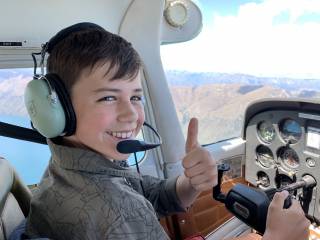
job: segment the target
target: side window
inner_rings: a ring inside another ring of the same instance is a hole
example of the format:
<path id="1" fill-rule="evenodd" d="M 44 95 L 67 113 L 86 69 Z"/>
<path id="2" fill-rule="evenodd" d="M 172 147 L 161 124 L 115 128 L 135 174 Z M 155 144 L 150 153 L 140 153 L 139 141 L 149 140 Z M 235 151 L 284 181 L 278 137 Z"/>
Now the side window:
<path id="1" fill-rule="evenodd" d="M 264 98 L 307 98 L 318 99 L 320 95 L 320 71 L 317 63 L 320 52 L 319 44 L 320 12 L 316 2 L 305 0 L 295 3 L 279 1 L 214 1 L 198 0 L 202 6 L 203 20 L 203 28 L 198 37 L 188 42 L 161 46 L 161 57 L 182 129 L 185 135 L 190 117 L 198 117 L 200 121 L 199 140 L 201 144 L 208 144 L 227 139 L 240 136 L 242 128 L 242 124 L 245 108 L 253 101 Z"/>
<path id="2" fill-rule="evenodd" d="M 49 148 L 45 145 L 32 143 L 0 136 L 0 155 L 8 160 L 14 167 L 20 176 L 27 185 L 38 183 L 48 163 L 50 157 Z M 0 121 L 24 127 L 30 128 L 30 121 L 24 106 L 23 98 L 24 90 L 27 84 L 33 78 L 33 69 L 4 69 L 0 70 Z"/>

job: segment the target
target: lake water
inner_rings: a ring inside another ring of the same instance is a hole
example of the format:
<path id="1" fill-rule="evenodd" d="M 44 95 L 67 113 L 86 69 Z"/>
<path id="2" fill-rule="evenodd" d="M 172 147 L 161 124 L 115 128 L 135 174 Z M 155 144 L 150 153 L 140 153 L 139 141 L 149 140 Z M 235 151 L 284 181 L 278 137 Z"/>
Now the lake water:
<path id="1" fill-rule="evenodd" d="M 17 171 L 19 175 L 26 184 L 31 184 L 38 183 L 41 177 L 47 166 L 48 162 L 50 158 L 50 153 L 49 149 L 47 145 L 38 144 L 9 138 L 0 136 L 0 156 L 6 158 Z M 2 115 L 0 113 L 0 121 L 9 123 L 24 127 L 30 127 L 30 121 L 25 117 Z M 129 159 L 129 164 L 132 165 L 135 163 L 133 154 Z M 138 160 L 144 156 L 144 152 L 137 153 Z"/>

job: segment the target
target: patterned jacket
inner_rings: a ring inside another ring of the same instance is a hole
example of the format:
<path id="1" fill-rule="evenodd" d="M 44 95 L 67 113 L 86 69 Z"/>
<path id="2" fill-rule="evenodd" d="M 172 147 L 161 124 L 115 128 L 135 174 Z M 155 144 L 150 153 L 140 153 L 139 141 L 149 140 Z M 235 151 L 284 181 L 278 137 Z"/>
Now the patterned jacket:
<path id="1" fill-rule="evenodd" d="M 148 239 L 152 240 L 159 239 L 169 239 L 159 222 L 158 217 L 164 215 L 185 210 L 180 204 L 175 189 L 176 179 L 162 180 L 149 176 L 141 176 L 134 170 L 111 161 L 93 151 L 59 145 L 47 140 L 52 154 L 47 171 L 33 197 L 31 204 L 31 210 L 27 220 L 26 231 L 29 238 L 47 238 L 60 240 L 85 239 Z M 145 196 L 143 196 L 142 183 Z"/>

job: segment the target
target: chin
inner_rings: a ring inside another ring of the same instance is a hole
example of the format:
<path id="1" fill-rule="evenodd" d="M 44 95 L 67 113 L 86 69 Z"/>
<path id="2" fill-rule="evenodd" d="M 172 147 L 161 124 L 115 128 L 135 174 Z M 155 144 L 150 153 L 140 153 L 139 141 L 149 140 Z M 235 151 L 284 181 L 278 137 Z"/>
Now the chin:
<path id="1" fill-rule="evenodd" d="M 118 154 L 114 154 L 111 158 L 111 159 L 119 161 L 126 160 L 129 158 L 130 154 L 126 154 L 116 153 Z"/>

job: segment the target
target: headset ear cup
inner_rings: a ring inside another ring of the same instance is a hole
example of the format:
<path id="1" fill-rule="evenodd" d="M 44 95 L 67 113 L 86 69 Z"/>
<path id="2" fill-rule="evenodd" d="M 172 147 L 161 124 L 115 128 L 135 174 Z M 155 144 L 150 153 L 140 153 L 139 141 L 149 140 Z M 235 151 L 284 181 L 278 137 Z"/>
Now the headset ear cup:
<path id="1" fill-rule="evenodd" d="M 44 79 L 34 79 L 28 83 L 24 95 L 24 99 L 25 105 L 34 127 L 39 131 L 39 133 L 48 138 L 53 138 L 61 135 L 64 131 L 66 123 L 66 118 L 64 110 L 56 92 L 51 90 L 46 80 Z"/>
<path id="2" fill-rule="evenodd" d="M 48 80 L 50 84 L 56 91 L 58 95 L 65 114 L 66 124 L 65 123 L 64 135 L 67 136 L 73 135 L 76 129 L 76 115 L 68 92 L 63 82 L 60 77 L 56 74 L 52 73 L 49 73 L 45 75 L 46 79 Z"/>

